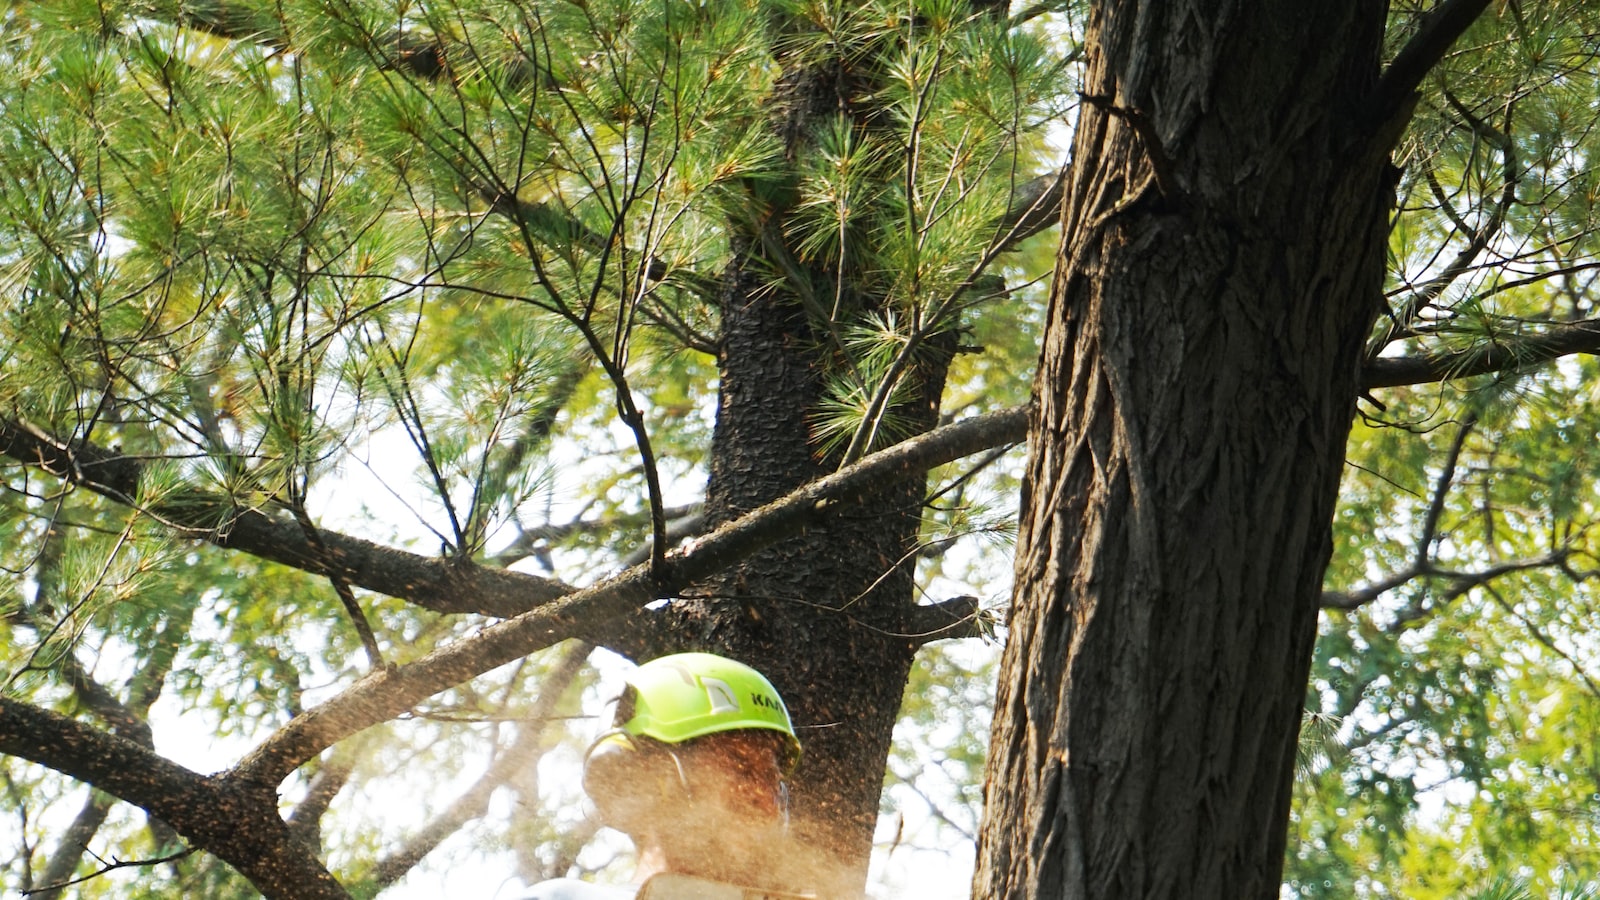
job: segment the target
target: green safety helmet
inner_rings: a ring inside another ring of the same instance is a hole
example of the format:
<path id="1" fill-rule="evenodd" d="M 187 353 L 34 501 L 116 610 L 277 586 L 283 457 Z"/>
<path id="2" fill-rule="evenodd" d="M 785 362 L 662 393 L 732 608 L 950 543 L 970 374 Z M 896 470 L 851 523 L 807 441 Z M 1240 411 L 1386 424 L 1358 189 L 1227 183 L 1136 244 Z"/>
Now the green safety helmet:
<path id="1" fill-rule="evenodd" d="M 769 680 L 752 667 L 711 653 L 683 653 L 661 657 L 642 664 L 628 676 L 622 695 L 618 700 L 613 728 L 632 737 L 645 737 L 671 745 L 717 733 L 752 729 L 776 731 L 783 737 L 779 763 L 785 776 L 794 769 L 802 751 L 785 704 Z"/>

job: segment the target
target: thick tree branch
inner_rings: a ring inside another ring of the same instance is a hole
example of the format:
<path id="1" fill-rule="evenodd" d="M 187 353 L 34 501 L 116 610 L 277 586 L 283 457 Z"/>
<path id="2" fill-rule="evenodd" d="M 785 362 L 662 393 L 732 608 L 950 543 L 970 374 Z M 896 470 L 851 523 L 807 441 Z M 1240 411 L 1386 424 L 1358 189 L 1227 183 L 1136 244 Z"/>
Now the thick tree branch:
<path id="1" fill-rule="evenodd" d="M 636 566 L 591 587 L 582 589 L 510 620 L 490 625 L 475 635 L 439 649 L 414 662 L 372 673 L 325 703 L 296 717 L 242 760 L 231 777 L 271 790 L 304 762 L 345 737 L 406 712 L 427 697 L 535 651 L 580 634 L 722 570 L 757 551 L 914 472 L 921 472 L 1001 443 L 1020 441 L 1026 433 L 1027 410 L 1013 409 L 957 422 L 874 454 L 845 469 L 807 485 L 667 554 L 658 573 L 649 565 Z"/>
<path id="2" fill-rule="evenodd" d="M 0 696 L 0 753 L 33 761 L 112 794 L 164 819 L 195 845 L 228 862 L 271 900 L 350 900 L 347 893 L 304 845 L 292 839 L 276 808 L 276 792 L 240 790 L 232 784 L 188 770 L 126 738 L 108 734 L 72 719 Z"/>
<path id="3" fill-rule="evenodd" d="M 1009 248 L 1039 232 L 1058 223 L 1066 178 L 1066 170 L 1043 174 L 1017 186 L 1007 212 L 1000 222 L 1000 230 L 1006 237 L 1005 246 Z"/>
<path id="4" fill-rule="evenodd" d="M 223 39 L 255 43 L 283 52 L 296 50 L 280 18 L 266 12 L 271 6 L 216 0 L 155 0 L 137 5 L 137 14 Z M 445 43 L 433 35 L 408 32 L 395 32 L 385 37 L 372 36 L 369 50 L 382 66 L 429 80 L 438 79 L 448 73 L 450 53 Z"/>
<path id="5" fill-rule="evenodd" d="M 92 787 L 79 814 L 60 837 L 40 879 L 43 887 L 29 895 L 46 900 L 56 900 L 70 880 L 90 843 L 105 821 L 114 801 L 111 795 Z M 143 703 L 137 713 L 119 700 L 104 686 L 92 678 L 81 665 L 73 652 L 68 651 L 59 664 L 77 699 L 88 709 L 112 727 L 112 733 L 124 737 L 153 752 L 153 734 L 143 716 L 148 710 L 149 703 Z"/>
<path id="6" fill-rule="evenodd" d="M 440 613 L 476 613 L 501 617 L 512 616 L 571 590 L 565 584 L 531 575 L 481 567 L 467 561 L 430 558 L 329 531 L 319 532 L 326 551 L 321 553 L 292 518 L 271 516 L 259 508 L 240 506 L 225 497 L 194 490 L 166 495 L 159 506 L 147 510 L 182 535 L 277 562 L 316 575 L 341 578 L 352 585 L 400 598 Z M 69 445 L 23 422 L 0 419 L 0 454 L 121 503 L 134 505 L 145 461 L 90 445 Z"/>
<path id="7" fill-rule="evenodd" d="M 1600 352 L 1600 318 L 1569 323 L 1551 325 L 1542 334 L 1519 336 L 1499 341 L 1491 346 L 1405 357 L 1385 357 L 1368 361 L 1363 368 L 1362 386 L 1371 389 L 1432 383 L 1498 372 L 1521 370 L 1571 354 Z"/>
<path id="8" fill-rule="evenodd" d="M 978 598 L 971 596 L 959 596 L 928 605 L 919 605 L 912 608 L 908 616 L 908 628 L 913 639 L 920 644 L 947 639 L 984 636 L 992 632 L 993 616 L 982 609 Z"/>
<path id="9" fill-rule="evenodd" d="M 1342 591 L 1324 590 L 1319 603 L 1320 608 L 1350 611 L 1358 609 L 1372 602 L 1389 591 L 1402 586 L 1417 578 L 1432 574 L 1434 570 L 1426 564 L 1420 566 L 1414 564 L 1399 572 L 1393 573 L 1373 583 L 1360 587 Z"/>
<path id="10" fill-rule="evenodd" d="M 1420 17 L 1416 31 L 1396 55 L 1380 78 L 1370 106 L 1370 115 L 1378 130 L 1398 136 L 1400 129 L 1392 127 L 1396 118 L 1408 114 L 1419 86 L 1461 34 L 1472 25 L 1489 5 L 1488 0 L 1443 0 Z"/>
<path id="11" fill-rule="evenodd" d="M 481 567 L 466 561 L 430 558 L 330 531 L 319 531 L 326 552 L 320 552 L 293 519 L 273 517 L 257 508 L 239 507 L 223 497 L 192 491 L 168 496 L 161 506 L 149 511 L 186 536 L 257 556 L 317 575 L 342 578 L 354 586 L 397 597 L 435 611 L 510 617 L 572 592 L 573 588 L 556 581 L 511 571 Z M 91 445 L 68 445 L 25 423 L 0 419 L 0 454 L 121 503 L 133 505 L 145 461 Z M 1026 410 L 1015 408 L 945 426 L 887 452 L 914 445 L 936 449 L 945 445 L 972 448 L 930 464 L 934 466 L 998 445 L 1020 441 L 1026 433 Z"/>

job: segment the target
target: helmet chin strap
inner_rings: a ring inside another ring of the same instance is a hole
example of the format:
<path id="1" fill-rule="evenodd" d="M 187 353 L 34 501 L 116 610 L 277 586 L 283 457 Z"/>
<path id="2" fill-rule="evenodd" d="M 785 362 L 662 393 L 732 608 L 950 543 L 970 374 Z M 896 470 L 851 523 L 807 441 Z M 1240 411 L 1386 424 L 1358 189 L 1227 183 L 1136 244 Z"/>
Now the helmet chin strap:
<path id="1" fill-rule="evenodd" d="M 790 821 L 790 799 L 788 786 L 786 780 L 780 778 L 778 787 L 777 800 L 779 824 L 783 831 L 787 832 Z M 678 779 L 683 789 L 686 798 L 691 799 L 695 796 L 681 759 L 671 744 L 661 744 L 660 746 L 673 760 Z"/>
<path id="2" fill-rule="evenodd" d="M 692 799 L 694 794 L 681 761 L 681 759 L 671 745 L 667 744 L 660 745 L 673 760 L 678 778 L 687 799 Z"/>

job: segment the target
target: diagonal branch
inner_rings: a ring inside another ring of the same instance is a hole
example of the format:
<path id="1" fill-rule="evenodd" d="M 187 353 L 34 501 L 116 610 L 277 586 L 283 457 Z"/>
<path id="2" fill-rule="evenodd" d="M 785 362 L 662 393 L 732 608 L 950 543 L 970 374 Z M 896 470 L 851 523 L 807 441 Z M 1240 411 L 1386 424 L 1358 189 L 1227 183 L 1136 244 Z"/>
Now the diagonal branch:
<path id="1" fill-rule="evenodd" d="M 1438 576 L 1453 579 L 1452 583 L 1461 583 L 1462 575 L 1441 570 L 1433 559 L 1433 552 L 1445 506 L 1467 440 L 1476 428 L 1477 416 L 1470 414 L 1459 426 L 1439 473 L 1422 524 L 1410 565 L 1369 585 L 1348 591 L 1326 591 L 1321 602 L 1323 608 L 1353 610 L 1372 602 L 1382 595 L 1415 579 Z"/>
<path id="2" fill-rule="evenodd" d="M 1382 74 L 1369 105 L 1369 115 L 1375 131 L 1398 137 L 1400 130 L 1395 119 L 1408 115 L 1418 89 L 1423 81 L 1454 43 L 1480 16 L 1489 5 L 1489 0 L 1443 0 L 1419 18 L 1417 30 L 1397 54 Z"/>
<path id="3" fill-rule="evenodd" d="M 357 746 L 342 745 L 331 753 L 330 758 L 320 766 L 308 785 L 305 796 L 294 808 L 286 820 L 292 833 L 314 853 L 322 852 L 322 819 L 332 802 L 347 784 L 361 756 L 364 741 L 358 740 L 349 743 Z"/>
<path id="4" fill-rule="evenodd" d="M 1574 672 L 1596 699 L 1600 699 L 1600 683 L 1590 676 L 1581 662 L 1563 648 L 1543 629 L 1521 612 L 1498 591 L 1490 587 L 1487 592 L 1505 612 L 1518 620 L 1537 641 L 1570 665 Z"/>
<path id="5" fill-rule="evenodd" d="M 1058 223 L 1063 200 L 1067 170 L 1063 169 L 1036 177 L 1017 186 L 1006 214 L 1000 219 L 999 226 L 1005 236 L 1003 246 L 1008 250 L 1025 239 Z"/>
<path id="6" fill-rule="evenodd" d="M 566 638 L 579 635 L 715 573 L 914 472 L 924 471 L 1003 442 L 1020 440 L 1026 431 L 1027 410 L 1013 409 L 956 422 L 874 454 L 853 465 L 803 487 L 667 554 L 657 572 L 645 563 L 516 617 L 487 627 L 475 635 L 439 649 L 411 663 L 371 673 L 330 700 L 294 718 L 244 758 L 228 777 L 271 790 L 296 768 L 342 738 L 406 712 L 427 697 Z"/>
<path id="7" fill-rule="evenodd" d="M 1413 564 L 1419 568 L 1430 564 L 1435 543 L 1438 538 L 1438 529 L 1466 442 L 1479 423 L 1476 413 L 1469 413 L 1461 423 L 1447 453 L 1446 458 L 1438 476 L 1430 503 L 1425 515 L 1421 532 L 1418 537 Z"/>
<path id="8" fill-rule="evenodd" d="M 59 900 L 65 887 L 73 883 L 72 874 L 77 868 L 91 841 L 105 821 L 114 802 L 114 797 L 91 787 L 83 807 L 59 838 L 56 851 L 48 858 L 43 872 L 37 882 L 43 886 L 26 893 L 33 900 Z"/>
<path id="9" fill-rule="evenodd" d="M 252 507 L 242 507 L 228 497 L 196 490 L 168 494 L 159 505 L 147 510 L 179 534 L 266 559 L 316 575 L 340 578 L 352 585 L 399 598 L 440 613 L 476 613 L 502 617 L 514 615 L 572 590 L 561 582 L 510 571 L 486 568 L 459 559 L 434 559 L 329 531 L 319 532 L 326 551 L 321 553 L 296 522 Z M 0 454 L 120 503 L 134 505 L 146 460 L 85 444 L 68 444 L 24 422 L 0 419 Z"/>

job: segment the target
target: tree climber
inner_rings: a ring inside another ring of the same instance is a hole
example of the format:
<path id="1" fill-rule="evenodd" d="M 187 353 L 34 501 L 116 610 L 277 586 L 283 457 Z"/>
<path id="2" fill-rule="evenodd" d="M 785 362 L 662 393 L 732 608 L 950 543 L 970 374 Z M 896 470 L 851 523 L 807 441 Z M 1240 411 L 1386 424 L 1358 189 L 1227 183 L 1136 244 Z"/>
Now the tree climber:
<path id="1" fill-rule="evenodd" d="M 612 728 L 592 744 L 585 757 L 583 784 L 603 823 L 626 833 L 637 848 L 635 887 L 601 886 L 566 878 L 541 882 L 524 900 L 600 900 L 702 898 L 785 897 L 774 888 L 794 889 L 779 864 L 796 858 L 785 845 L 787 794 L 784 780 L 798 762 L 801 749 L 785 705 L 770 681 L 750 666 L 708 653 L 684 653 L 659 658 L 638 667 L 629 677 L 617 702 Z"/>

